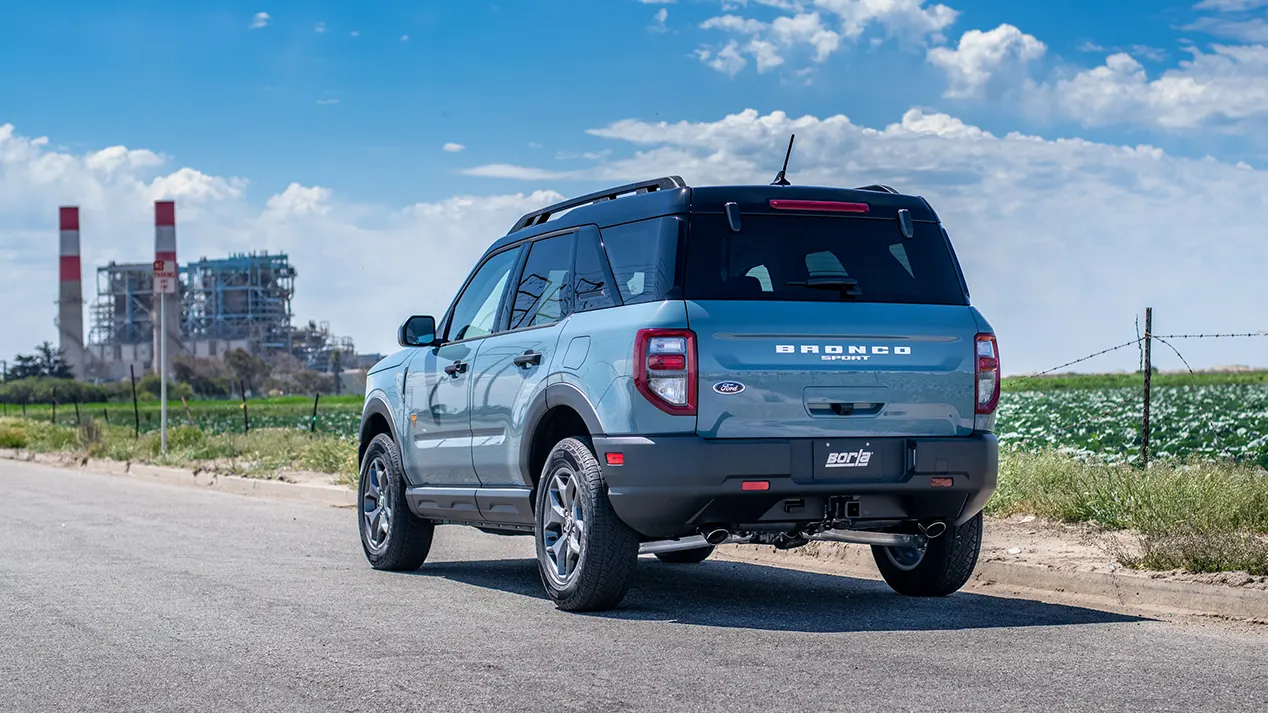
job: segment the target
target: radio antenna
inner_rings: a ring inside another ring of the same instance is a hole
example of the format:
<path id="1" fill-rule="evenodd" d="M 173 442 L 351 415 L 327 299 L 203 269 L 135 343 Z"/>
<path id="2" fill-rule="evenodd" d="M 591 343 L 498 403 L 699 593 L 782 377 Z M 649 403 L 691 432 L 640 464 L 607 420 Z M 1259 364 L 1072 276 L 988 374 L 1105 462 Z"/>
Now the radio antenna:
<path id="1" fill-rule="evenodd" d="M 795 134 L 791 134 L 789 143 L 782 169 L 778 173 L 775 179 L 770 185 L 787 186 L 792 185 L 786 178 L 786 174 L 795 138 Z"/>

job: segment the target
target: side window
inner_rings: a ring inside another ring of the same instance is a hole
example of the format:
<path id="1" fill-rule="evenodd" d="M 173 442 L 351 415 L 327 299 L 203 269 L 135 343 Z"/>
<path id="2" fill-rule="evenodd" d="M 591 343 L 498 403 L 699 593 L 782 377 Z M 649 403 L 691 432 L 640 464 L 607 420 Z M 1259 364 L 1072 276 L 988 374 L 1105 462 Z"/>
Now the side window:
<path id="1" fill-rule="evenodd" d="M 540 240 L 531 244 L 525 266 L 516 288 L 510 316 L 509 328 L 513 329 L 554 323 L 566 316 L 570 300 L 570 294 L 573 234 L 568 234 Z"/>
<path id="2" fill-rule="evenodd" d="M 615 287 L 608 276 L 608 271 L 597 232 L 580 233 L 577 240 L 575 266 L 576 273 L 575 284 L 575 313 L 606 308 L 616 305 L 614 294 Z"/>
<path id="3" fill-rule="evenodd" d="M 669 217 L 636 222 L 602 230 L 603 243 L 621 296 L 625 304 L 631 304 L 663 300 L 673 287 L 678 250 L 680 220 Z"/>
<path id="4" fill-rule="evenodd" d="M 487 335 L 493 331 L 496 321 L 499 305 L 511 271 L 522 249 L 518 247 L 498 254 L 492 257 L 480 267 L 454 306 L 448 330 L 448 341 L 455 341 Z"/>

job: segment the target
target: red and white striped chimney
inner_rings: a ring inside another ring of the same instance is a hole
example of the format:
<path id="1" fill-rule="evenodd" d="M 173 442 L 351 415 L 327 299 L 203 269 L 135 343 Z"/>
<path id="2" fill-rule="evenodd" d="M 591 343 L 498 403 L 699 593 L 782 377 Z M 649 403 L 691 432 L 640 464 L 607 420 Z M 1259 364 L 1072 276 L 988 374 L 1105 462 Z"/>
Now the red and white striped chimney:
<path id="1" fill-rule="evenodd" d="M 59 308 L 58 313 L 59 345 L 76 379 L 85 377 L 85 366 L 82 283 L 81 273 L 79 210 L 74 206 L 64 206 L 59 208 Z"/>
<path id="2" fill-rule="evenodd" d="M 159 332 L 158 326 L 159 308 L 158 299 L 166 299 L 167 344 L 166 351 L 167 360 L 166 373 L 170 375 L 172 358 L 177 354 L 180 347 L 180 335 L 179 328 L 181 299 L 179 283 L 176 295 L 156 295 L 153 305 L 154 338 L 153 368 L 157 374 L 159 367 Z M 155 201 L 155 260 L 177 262 L 176 237 L 175 205 L 173 201 Z"/>

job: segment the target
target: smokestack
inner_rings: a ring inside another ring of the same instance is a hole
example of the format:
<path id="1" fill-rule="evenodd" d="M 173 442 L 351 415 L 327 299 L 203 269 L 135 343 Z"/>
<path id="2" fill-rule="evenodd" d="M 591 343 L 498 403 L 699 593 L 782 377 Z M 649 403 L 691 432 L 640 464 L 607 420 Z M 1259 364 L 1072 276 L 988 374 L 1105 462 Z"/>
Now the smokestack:
<path id="1" fill-rule="evenodd" d="M 59 208 L 59 308 L 58 313 L 59 345 L 75 377 L 81 379 L 85 377 L 85 356 L 83 334 L 83 306 L 80 251 L 79 212 L 76 206 L 64 206 Z"/>
<path id="2" fill-rule="evenodd" d="M 160 298 L 166 300 L 167 344 L 166 353 L 167 359 L 166 372 L 171 379 L 171 361 L 180 348 L 180 315 L 181 303 L 180 284 L 175 295 L 155 295 L 153 306 L 154 333 L 153 368 L 157 374 L 160 366 L 159 331 L 158 324 Z M 171 261 L 175 263 L 177 259 L 176 250 L 175 205 L 173 201 L 155 201 L 155 260 Z"/>

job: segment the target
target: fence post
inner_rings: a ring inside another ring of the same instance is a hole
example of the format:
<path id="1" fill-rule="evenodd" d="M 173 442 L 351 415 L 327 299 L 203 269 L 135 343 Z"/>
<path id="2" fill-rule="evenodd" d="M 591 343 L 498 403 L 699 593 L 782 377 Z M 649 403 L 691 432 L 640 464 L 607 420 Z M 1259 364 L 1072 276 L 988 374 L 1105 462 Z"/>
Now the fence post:
<path id="1" fill-rule="evenodd" d="M 186 397 L 181 396 L 181 402 L 184 408 L 185 414 L 187 418 L 188 424 L 191 426 L 197 426 L 192 416 L 192 414 L 187 402 Z"/>
<path id="2" fill-rule="evenodd" d="M 317 420 L 318 407 L 320 392 L 315 393 L 313 409 L 310 424 L 310 433 L 315 433 L 315 428 Z"/>
<path id="3" fill-rule="evenodd" d="M 25 419 L 27 416 L 27 407 L 28 397 L 24 397 L 22 404 L 22 417 Z"/>
<path id="4" fill-rule="evenodd" d="M 239 384 L 241 399 L 241 407 L 243 412 L 244 424 L 244 433 L 249 433 L 249 419 L 247 403 L 245 395 L 245 382 L 240 379 Z"/>
<path id="5" fill-rule="evenodd" d="M 75 424 L 78 429 L 81 421 L 80 416 L 79 402 L 78 401 L 77 396 L 73 396 L 73 401 L 75 413 Z"/>
<path id="6" fill-rule="evenodd" d="M 52 416 L 51 420 L 54 425 L 58 422 L 56 420 L 57 414 L 57 406 L 58 404 L 57 399 L 56 390 L 54 387 L 52 390 Z"/>
<path id="7" fill-rule="evenodd" d="M 135 368 L 130 364 L 131 389 L 134 408 L 135 438 L 139 440 L 140 423 L 138 399 L 136 389 Z"/>
<path id="8" fill-rule="evenodd" d="M 105 424 L 109 425 L 108 408 L 103 406 L 103 416 Z"/>
<path id="9" fill-rule="evenodd" d="M 1150 413 L 1152 368 L 1151 357 L 1152 331 L 1152 308 L 1146 308 L 1144 343 L 1144 383 L 1141 459 L 1142 468 L 1148 468 L 1149 452 L 1150 426 L 1149 421 Z"/>

